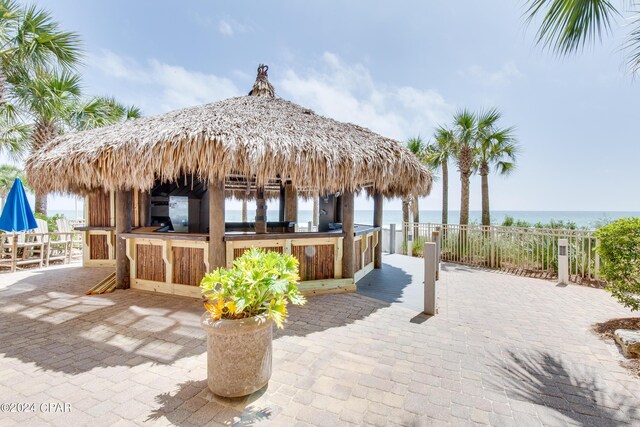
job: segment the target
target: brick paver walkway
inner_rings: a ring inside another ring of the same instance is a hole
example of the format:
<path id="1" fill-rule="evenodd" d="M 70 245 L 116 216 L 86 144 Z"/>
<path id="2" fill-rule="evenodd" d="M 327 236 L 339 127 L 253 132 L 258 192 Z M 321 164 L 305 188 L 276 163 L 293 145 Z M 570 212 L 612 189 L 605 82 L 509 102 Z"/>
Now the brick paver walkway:
<path id="1" fill-rule="evenodd" d="M 0 275 L 0 403 L 34 403 L 36 412 L 0 413 L 0 425 L 10 425 L 148 425 L 263 424 L 336 426 L 341 425 L 599 425 L 640 424 L 640 379 L 631 377 L 619 364 L 622 358 L 616 348 L 589 332 L 592 322 L 631 315 L 603 291 L 579 286 L 558 287 L 550 282 L 481 271 L 446 264 L 440 284 L 440 315 L 430 318 L 419 314 L 421 260 L 387 254 L 383 271 L 374 272 L 362 284 L 362 293 L 311 298 L 305 308 L 292 307 L 287 329 L 277 332 L 274 344 L 274 374 L 267 388 L 245 399 L 229 400 L 213 397 L 206 388 L 205 334 L 198 327 L 202 306 L 197 300 L 127 290 L 99 296 L 82 295 L 108 271 L 68 267 Z M 57 403 L 70 404 L 71 412 L 55 413 Z"/>

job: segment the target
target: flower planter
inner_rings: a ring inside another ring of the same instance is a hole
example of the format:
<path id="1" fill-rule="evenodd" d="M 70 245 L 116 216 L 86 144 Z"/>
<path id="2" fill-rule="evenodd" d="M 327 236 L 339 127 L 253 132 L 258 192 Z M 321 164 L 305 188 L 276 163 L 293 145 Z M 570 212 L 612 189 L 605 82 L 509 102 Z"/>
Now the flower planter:
<path id="1" fill-rule="evenodd" d="M 257 316 L 245 319 L 231 320 L 212 320 L 210 313 L 206 312 L 202 315 L 201 324 L 207 335 L 207 355 L 208 359 L 207 368 L 208 373 L 207 377 L 208 387 L 214 394 L 225 397 L 239 397 L 248 395 L 264 387 L 270 379 L 272 366 L 272 331 L 273 321 L 265 315 Z"/>

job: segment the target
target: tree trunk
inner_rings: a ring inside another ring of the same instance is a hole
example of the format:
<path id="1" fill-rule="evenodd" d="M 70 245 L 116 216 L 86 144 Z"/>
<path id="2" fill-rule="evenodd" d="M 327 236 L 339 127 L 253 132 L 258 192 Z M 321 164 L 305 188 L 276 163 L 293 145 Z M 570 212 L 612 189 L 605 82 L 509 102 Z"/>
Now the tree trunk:
<path id="1" fill-rule="evenodd" d="M 409 198 L 403 198 L 402 201 L 402 219 L 403 223 L 408 223 L 409 221 Z"/>
<path id="2" fill-rule="evenodd" d="M 414 223 L 418 223 L 420 222 L 419 215 L 419 200 L 417 196 L 413 196 L 412 199 L 411 206 L 413 221 Z"/>
<path id="3" fill-rule="evenodd" d="M 442 198 L 443 202 L 442 209 L 442 224 L 448 224 L 448 165 L 446 159 L 442 164 L 442 175 L 443 193 Z"/>
<path id="4" fill-rule="evenodd" d="M 468 225 L 469 221 L 469 189 L 470 173 L 461 173 L 461 200 L 460 221 L 460 225 Z"/>
<path id="5" fill-rule="evenodd" d="M 490 218 L 489 197 L 488 178 L 489 168 L 485 161 L 480 167 L 481 181 L 482 203 L 482 226 L 490 226 Z"/>
<path id="6" fill-rule="evenodd" d="M 467 146 L 462 146 L 458 158 L 458 163 L 461 180 L 461 196 L 460 225 L 468 225 L 469 221 L 469 184 L 471 173 L 471 169 L 473 165 L 473 153 L 471 147 Z"/>
<path id="7" fill-rule="evenodd" d="M 247 222 L 247 202 L 246 200 L 242 200 L 242 211 L 241 222 Z"/>
<path id="8" fill-rule="evenodd" d="M 58 132 L 55 123 L 47 121 L 37 120 L 32 136 L 32 150 L 35 151 L 41 148 L 42 146 L 55 137 Z M 45 215 L 47 214 L 47 194 L 40 191 L 35 191 L 35 212 Z"/>
<path id="9" fill-rule="evenodd" d="M 35 190 L 35 205 L 34 207 L 35 213 L 39 213 L 42 214 L 46 216 L 47 214 L 47 193 L 45 192 Z"/>
<path id="10" fill-rule="evenodd" d="M 409 223 L 410 218 L 409 213 L 409 202 L 410 198 L 402 198 L 402 220 L 403 224 L 402 225 L 403 241 L 406 243 L 408 240 L 408 235 L 409 227 L 404 225 L 408 223 Z"/>

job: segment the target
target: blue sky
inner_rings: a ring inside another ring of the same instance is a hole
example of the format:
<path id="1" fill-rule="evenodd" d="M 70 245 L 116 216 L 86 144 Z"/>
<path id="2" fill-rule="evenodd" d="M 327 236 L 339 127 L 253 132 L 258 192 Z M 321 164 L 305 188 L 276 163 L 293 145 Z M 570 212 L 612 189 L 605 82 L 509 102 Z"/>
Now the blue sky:
<path id="1" fill-rule="evenodd" d="M 270 65 L 269 75 L 278 95 L 340 120 L 353 122 L 402 141 L 417 134 L 428 140 L 436 124 L 445 124 L 456 109 L 498 107 L 504 114 L 503 125 L 515 125 L 523 149 L 517 170 L 507 178 L 490 176 L 492 210 L 617 210 L 640 211 L 638 120 L 640 85 L 625 72 L 623 55 L 618 49 L 625 34 L 621 31 L 577 57 L 559 58 L 534 45 L 534 27 L 526 29 L 522 18 L 523 2 L 489 1 L 384 1 L 172 2 L 90 1 L 39 1 L 68 29 L 82 34 L 87 55 L 84 71 L 86 93 L 116 96 L 120 101 L 137 105 L 148 115 L 248 93 L 259 62 Z M 431 196 L 422 201 L 421 208 L 441 209 L 441 183 L 436 182 Z M 459 209 L 459 177 L 451 167 L 450 209 Z M 471 186 L 471 209 L 480 209 L 480 181 L 474 177 Z M 57 197 L 50 199 L 50 209 L 74 209 L 70 199 Z M 371 203 L 365 199 L 356 206 L 366 209 Z M 398 200 L 390 208 L 400 208 Z"/>

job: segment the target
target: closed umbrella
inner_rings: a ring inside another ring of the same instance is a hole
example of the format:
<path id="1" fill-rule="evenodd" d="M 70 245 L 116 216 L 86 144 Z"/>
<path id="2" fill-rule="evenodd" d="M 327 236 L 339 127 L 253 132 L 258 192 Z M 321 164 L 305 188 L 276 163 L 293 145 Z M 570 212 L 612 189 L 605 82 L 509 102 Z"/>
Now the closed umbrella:
<path id="1" fill-rule="evenodd" d="M 20 178 L 16 178 L 8 195 L 6 201 L 4 208 L 0 217 L 0 230 L 8 232 L 19 232 L 37 228 L 37 223 L 28 201 L 27 196 Z"/>

